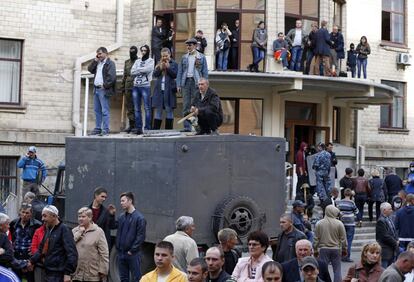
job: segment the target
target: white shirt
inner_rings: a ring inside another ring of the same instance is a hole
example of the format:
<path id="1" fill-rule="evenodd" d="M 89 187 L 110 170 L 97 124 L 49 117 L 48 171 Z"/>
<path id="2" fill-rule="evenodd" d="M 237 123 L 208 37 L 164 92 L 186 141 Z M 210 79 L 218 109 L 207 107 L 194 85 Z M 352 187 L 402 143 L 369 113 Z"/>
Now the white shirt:
<path id="1" fill-rule="evenodd" d="M 187 77 L 192 77 L 194 76 L 195 62 L 195 51 L 193 55 L 189 54 L 188 58 L 188 62 Z"/>
<path id="2" fill-rule="evenodd" d="M 302 42 L 302 30 L 300 29 L 296 29 L 295 34 L 294 40 L 293 42 L 293 46 L 301 46 Z"/>
<path id="3" fill-rule="evenodd" d="M 166 282 L 169 275 L 170 274 L 164 275 L 160 275 L 158 272 L 157 278 L 157 282 Z"/>
<path id="4" fill-rule="evenodd" d="M 99 62 L 97 66 L 96 74 L 94 82 L 95 87 L 96 86 L 103 86 L 103 75 L 102 73 L 103 67 L 106 61 L 106 59 L 103 61 L 99 61 Z"/>

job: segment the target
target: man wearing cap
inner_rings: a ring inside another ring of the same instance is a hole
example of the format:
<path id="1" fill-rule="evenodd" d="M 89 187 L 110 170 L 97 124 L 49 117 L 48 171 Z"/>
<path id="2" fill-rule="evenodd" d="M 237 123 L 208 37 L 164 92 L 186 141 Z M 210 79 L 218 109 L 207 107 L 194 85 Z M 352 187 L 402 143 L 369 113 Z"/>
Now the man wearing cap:
<path id="1" fill-rule="evenodd" d="M 30 259 L 29 268 L 33 268 L 36 263 L 42 263 L 45 269 L 45 282 L 67 282 L 71 281 L 71 274 L 75 272 L 77 266 L 78 254 L 71 230 L 59 220 L 58 213 L 58 209 L 52 205 L 46 205 L 42 212 L 42 219 L 47 228 L 43 239 L 39 246 L 38 250 Z"/>
<path id="2" fill-rule="evenodd" d="M 180 63 L 178 65 L 178 69 L 176 81 L 178 93 L 182 93 L 183 101 L 183 116 L 189 115 L 192 101 L 195 97 L 198 91 L 198 83 L 200 78 L 208 78 L 208 71 L 206 59 L 204 55 L 196 50 L 197 40 L 192 37 L 185 42 L 188 52 L 182 56 Z M 191 124 L 187 119 L 184 123 L 184 132 L 191 132 Z"/>
<path id="3" fill-rule="evenodd" d="M 292 210 L 292 218 L 293 226 L 300 231 L 304 233 L 307 237 L 307 239 L 313 242 L 313 233 L 311 229 L 311 225 L 307 222 L 305 222 L 303 215 L 305 207 L 305 204 L 300 200 L 295 200 L 292 205 L 293 209 Z"/>
<path id="4" fill-rule="evenodd" d="M 317 261 L 314 257 L 310 256 L 303 258 L 301 269 L 302 274 L 303 278 L 304 279 L 300 281 L 307 282 L 325 282 L 322 280 L 318 277 L 319 271 L 319 266 Z"/>
<path id="5" fill-rule="evenodd" d="M 37 158 L 36 152 L 37 150 L 35 146 L 30 146 L 26 155 L 19 160 L 17 164 L 18 167 L 23 169 L 21 177 L 23 181 L 22 195 L 25 195 L 28 191 L 32 192 L 37 195 L 39 192 L 39 186 L 43 183 L 46 178 L 47 174 L 46 167 L 43 161 Z"/>

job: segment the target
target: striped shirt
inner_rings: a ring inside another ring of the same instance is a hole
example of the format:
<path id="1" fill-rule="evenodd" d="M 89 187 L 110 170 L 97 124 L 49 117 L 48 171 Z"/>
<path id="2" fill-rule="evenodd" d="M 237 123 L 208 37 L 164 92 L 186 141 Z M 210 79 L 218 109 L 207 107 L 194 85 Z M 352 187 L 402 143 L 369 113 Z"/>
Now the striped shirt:
<path id="1" fill-rule="evenodd" d="M 0 266 L 0 282 L 21 282 L 21 280 L 16 276 L 14 272 L 4 267 Z"/>
<path id="2" fill-rule="evenodd" d="M 345 226 L 355 226 L 355 216 L 358 212 L 358 209 L 355 204 L 352 200 L 343 199 L 341 200 L 337 200 L 336 202 L 336 206 L 340 211 L 340 219 L 344 225 Z"/>

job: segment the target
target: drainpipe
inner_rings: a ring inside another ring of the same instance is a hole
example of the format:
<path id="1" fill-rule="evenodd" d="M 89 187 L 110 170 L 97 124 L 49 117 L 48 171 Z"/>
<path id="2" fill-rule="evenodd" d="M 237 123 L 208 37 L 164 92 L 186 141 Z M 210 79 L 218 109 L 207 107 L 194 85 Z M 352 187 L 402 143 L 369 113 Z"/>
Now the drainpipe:
<path id="1" fill-rule="evenodd" d="M 81 84 L 81 80 L 82 64 L 90 60 L 95 58 L 96 52 L 94 51 L 79 57 L 75 59 L 74 74 L 73 86 L 72 101 L 72 125 L 75 130 L 75 136 L 82 136 L 82 125 L 80 122 L 80 106 Z M 112 52 L 122 47 L 123 43 L 123 32 L 124 10 L 124 0 L 117 0 L 116 5 L 116 30 L 115 43 L 107 47 L 108 52 Z M 88 87 L 88 85 L 85 86 Z"/>

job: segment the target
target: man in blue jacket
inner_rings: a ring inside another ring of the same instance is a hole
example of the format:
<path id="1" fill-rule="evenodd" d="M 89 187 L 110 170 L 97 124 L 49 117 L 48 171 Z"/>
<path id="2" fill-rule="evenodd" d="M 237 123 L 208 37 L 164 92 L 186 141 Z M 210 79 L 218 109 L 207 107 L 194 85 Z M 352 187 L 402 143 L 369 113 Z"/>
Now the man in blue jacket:
<path id="1" fill-rule="evenodd" d="M 116 248 L 118 252 L 118 268 L 121 282 L 128 282 L 130 281 L 137 282 L 141 279 L 140 262 L 140 249 L 145 239 L 146 229 L 146 221 L 143 215 L 134 208 L 134 196 L 132 192 L 125 192 L 120 195 L 120 203 L 124 213 L 119 217 L 116 240 Z M 132 276 L 130 280 L 130 272 Z"/>
<path id="2" fill-rule="evenodd" d="M 37 158 L 36 152 L 37 150 L 35 146 L 30 146 L 26 155 L 19 160 L 17 164 L 18 167 L 23 169 L 21 177 L 23 181 L 22 195 L 24 196 L 28 192 L 33 192 L 36 196 L 39 192 L 39 186 L 43 183 L 46 178 L 47 174 L 46 167 L 43 161 Z"/>
<path id="3" fill-rule="evenodd" d="M 208 71 L 206 59 L 204 55 L 196 50 L 197 39 L 192 38 L 184 42 L 187 46 L 188 53 L 184 54 L 181 59 L 180 63 L 178 65 L 178 70 L 176 79 L 177 89 L 178 93 L 182 93 L 183 101 L 183 116 L 190 114 L 191 102 L 195 97 L 198 91 L 198 83 L 200 78 L 208 79 Z M 184 132 L 191 132 L 191 124 L 187 119 L 184 123 Z"/>
<path id="4" fill-rule="evenodd" d="M 409 242 L 414 241 L 414 225 L 412 224 L 414 221 L 414 194 L 408 194 L 406 198 L 406 206 L 400 209 L 397 213 L 395 219 L 395 227 L 398 233 L 400 249 L 405 250 Z"/>

